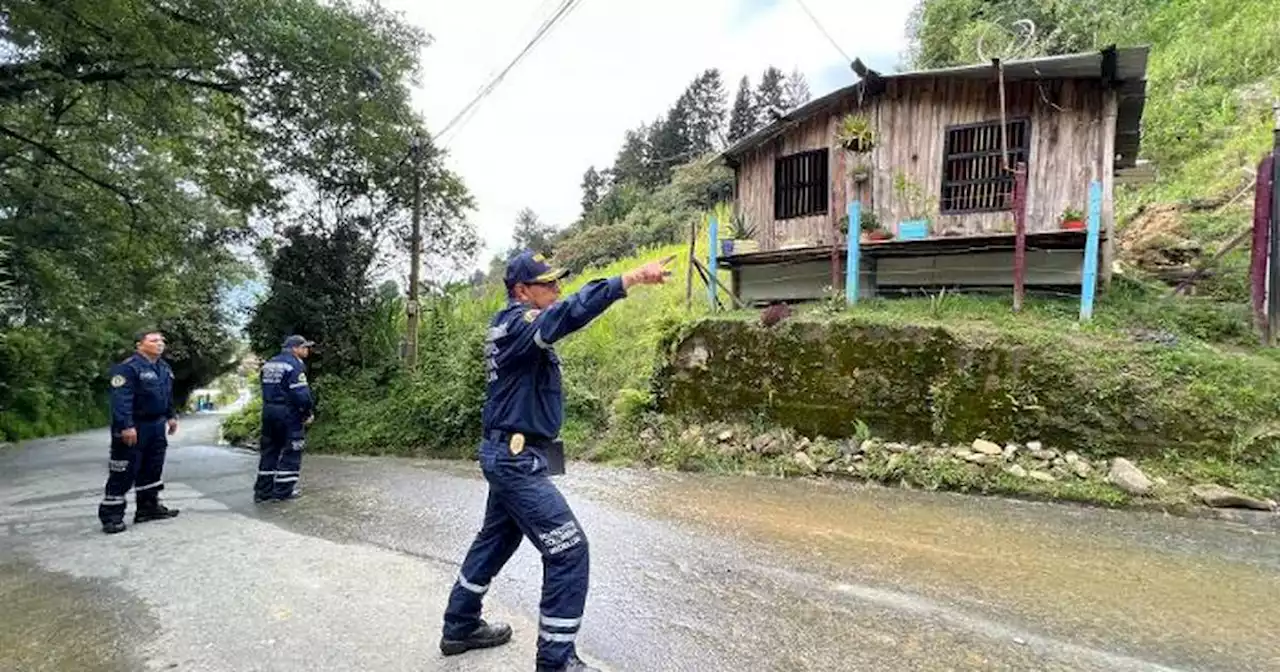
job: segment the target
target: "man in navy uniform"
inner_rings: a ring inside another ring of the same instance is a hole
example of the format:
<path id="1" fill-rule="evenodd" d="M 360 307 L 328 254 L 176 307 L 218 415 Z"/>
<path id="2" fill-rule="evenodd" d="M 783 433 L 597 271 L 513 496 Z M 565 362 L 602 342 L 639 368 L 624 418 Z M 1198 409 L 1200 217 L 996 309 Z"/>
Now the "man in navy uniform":
<path id="1" fill-rule="evenodd" d="M 296 486 L 299 479 L 302 454 L 305 444 L 305 428 L 313 419 L 313 400 L 307 380 L 303 360 L 308 357 L 314 343 L 298 335 L 291 335 L 283 342 L 282 351 L 264 364 L 260 372 L 260 381 L 263 401 L 259 468 L 254 489 L 254 502 L 259 503 L 274 500 L 288 500 L 298 497 Z"/>
<path id="2" fill-rule="evenodd" d="M 170 509 L 159 503 L 159 493 L 163 488 L 162 474 L 167 446 L 166 429 L 169 436 L 176 432 L 178 424 L 172 396 L 173 373 L 169 365 L 161 357 L 165 348 L 165 339 L 159 331 L 149 330 L 138 334 L 135 340 L 136 352 L 110 370 L 111 436 L 109 471 L 103 499 L 99 507 L 99 518 L 104 532 L 111 534 L 125 531 L 126 492 L 135 488 L 135 523 L 171 518 L 178 515 L 178 509 Z"/>
<path id="3" fill-rule="evenodd" d="M 588 588 L 588 540 L 564 497 L 548 478 L 548 452 L 555 459 L 563 413 L 560 363 L 553 347 L 560 339 L 585 326 L 637 284 L 661 284 L 669 273 L 664 267 L 671 259 L 650 263 L 618 277 L 593 280 L 576 293 L 559 301 L 559 281 L 567 272 L 551 268 L 540 255 L 524 252 L 510 260 L 504 277 L 510 302 L 491 322 L 486 341 L 487 396 L 484 408 L 480 462 L 489 490 L 484 522 L 464 561 L 449 598 L 440 647 L 445 656 L 508 643 L 513 632 L 508 624 L 489 624 L 480 618 L 483 594 L 526 535 L 541 554 L 544 567 L 536 670 L 586 672 L 593 670 L 577 657 L 574 642 L 583 614 Z"/>

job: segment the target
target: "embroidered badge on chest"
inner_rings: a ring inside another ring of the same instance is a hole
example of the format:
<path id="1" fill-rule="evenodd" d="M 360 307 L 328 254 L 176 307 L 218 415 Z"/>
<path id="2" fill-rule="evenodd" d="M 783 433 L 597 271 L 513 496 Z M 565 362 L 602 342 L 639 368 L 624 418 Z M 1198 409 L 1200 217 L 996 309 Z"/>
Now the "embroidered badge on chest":
<path id="1" fill-rule="evenodd" d="M 533 309 L 525 312 L 523 318 L 527 323 L 531 323 L 535 321 L 541 311 L 537 309 Z"/>

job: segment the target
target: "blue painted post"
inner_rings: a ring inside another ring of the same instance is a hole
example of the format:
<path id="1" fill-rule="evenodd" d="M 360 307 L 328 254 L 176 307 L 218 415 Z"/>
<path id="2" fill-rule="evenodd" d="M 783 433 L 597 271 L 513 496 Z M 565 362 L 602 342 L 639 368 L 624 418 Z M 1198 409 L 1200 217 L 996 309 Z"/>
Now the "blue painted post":
<path id="1" fill-rule="evenodd" d="M 1082 291 L 1080 317 L 1081 321 L 1091 321 L 1097 281 L 1102 191 L 1101 181 L 1095 181 L 1090 182 L 1086 245 L 1084 253 L 1084 263 L 1082 277 Z"/>
<path id="2" fill-rule="evenodd" d="M 846 302 L 851 305 L 857 302 L 859 291 L 858 285 L 860 273 L 860 201 L 855 200 L 848 203 L 848 248 L 846 276 Z"/>
<path id="3" fill-rule="evenodd" d="M 709 217 L 709 259 L 708 270 L 709 278 L 708 287 L 711 310 L 715 312 L 717 291 L 715 279 L 717 276 L 717 264 L 719 243 L 718 242 L 718 225 L 716 217 L 713 215 Z"/>

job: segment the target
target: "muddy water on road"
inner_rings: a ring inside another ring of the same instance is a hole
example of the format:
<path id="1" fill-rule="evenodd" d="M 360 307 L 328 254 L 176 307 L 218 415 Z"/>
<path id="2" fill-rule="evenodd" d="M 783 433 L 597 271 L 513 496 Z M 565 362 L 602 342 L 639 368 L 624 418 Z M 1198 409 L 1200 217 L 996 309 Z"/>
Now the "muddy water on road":
<path id="1" fill-rule="evenodd" d="M 1112 649 L 1127 642 L 1127 652 L 1162 661 L 1239 661 L 1242 669 L 1280 669 L 1280 639 L 1273 634 L 1280 619 L 1280 545 L 1275 530 L 1259 530 L 1213 521 L 1195 521 L 1156 515 L 894 490 L 839 483 L 693 475 L 654 476 L 641 487 L 628 487 L 624 497 L 604 482 L 586 486 L 595 495 L 627 502 L 651 513 L 733 533 L 792 553 L 806 569 L 844 582 L 850 592 L 876 601 L 879 585 L 969 610 L 991 621 L 1034 622 L 1047 630 L 1041 634 L 1081 645 Z"/>

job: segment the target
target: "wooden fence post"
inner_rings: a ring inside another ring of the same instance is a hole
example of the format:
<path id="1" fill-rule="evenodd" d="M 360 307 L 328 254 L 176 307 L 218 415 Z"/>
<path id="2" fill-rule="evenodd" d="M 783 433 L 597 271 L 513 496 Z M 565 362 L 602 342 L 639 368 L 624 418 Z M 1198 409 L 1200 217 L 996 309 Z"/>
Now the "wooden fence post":
<path id="1" fill-rule="evenodd" d="M 1013 311 L 1018 313 L 1022 310 L 1025 292 L 1026 213 L 1026 186 L 1027 170 L 1025 162 L 1018 162 L 1015 171 L 1014 195 L 1015 240 L 1014 263 L 1014 286 Z"/>
<path id="2" fill-rule="evenodd" d="M 857 303 L 859 292 L 860 264 L 860 201 L 854 200 L 848 204 L 848 248 L 846 274 L 846 304 L 851 305 Z"/>
<path id="3" fill-rule="evenodd" d="M 1100 181 L 1095 180 L 1090 182 L 1087 227 L 1087 235 L 1083 261 L 1080 321 L 1091 321 L 1097 283 L 1103 186 Z"/>

